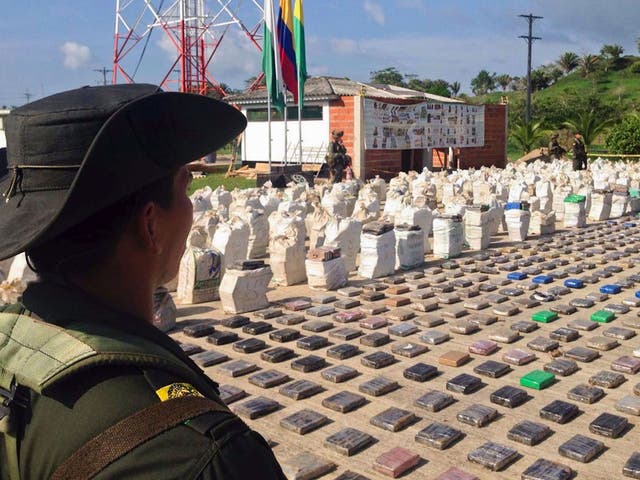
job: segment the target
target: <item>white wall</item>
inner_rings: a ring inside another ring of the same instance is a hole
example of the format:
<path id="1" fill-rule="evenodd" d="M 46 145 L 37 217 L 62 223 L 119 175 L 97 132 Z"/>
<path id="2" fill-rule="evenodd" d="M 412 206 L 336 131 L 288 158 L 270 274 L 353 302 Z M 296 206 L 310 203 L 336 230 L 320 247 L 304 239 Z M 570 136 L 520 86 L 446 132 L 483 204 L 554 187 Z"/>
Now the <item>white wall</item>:
<path id="1" fill-rule="evenodd" d="M 330 137 L 329 124 L 329 105 L 326 101 L 324 104 L 310 103 L 306 105 L 323 105 L 323 120 L 302 120 L 302 127 L 303 163 L 323 163 Z M 260 122 L 248 122 L 242 141 L 242 161 L 268 162 L 268 122 L 262 121 Z M 272 121 L 271 126 L 271 135 L 272 163 L 284 163 L 284 121 Z M 299 157 L 297 147 L 299 138 L 298 121 L 287 121 L 287 136 L 288 152 L 287 157 L 289 163 L 297 163 Z M 247 107 L 243 107 L 243 113 L 247 115 Z"/>

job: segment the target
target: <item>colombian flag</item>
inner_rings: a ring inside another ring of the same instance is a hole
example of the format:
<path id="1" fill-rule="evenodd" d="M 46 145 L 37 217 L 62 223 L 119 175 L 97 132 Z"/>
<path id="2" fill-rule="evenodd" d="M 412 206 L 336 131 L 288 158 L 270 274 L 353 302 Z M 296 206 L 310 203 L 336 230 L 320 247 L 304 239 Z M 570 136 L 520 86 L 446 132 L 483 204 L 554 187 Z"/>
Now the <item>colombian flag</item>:
<path id="1" fill-rule="evenodd" d="M 304 94 L 304 85 L 307 77 L 306 66 L 305 38 L 304 29 L 303 0 L 295 0 L 294 11 L 294 28 L 295 52 L 297 63 L 298 90 L 301 108 L 303 106 Z"/>
<path id="2" fill-rule="evenodd" d="M 293 15 L 290 0 L 280 0 L 279 16 L 277 25 L 278 39 L 278 44 L 284 84 L 292 94 L 294 99 L 294 103 L 298 103 L 298 88 L 297 75 L 296 56 L 294 47 L 293 28 Z"/>
<path id="3" fill-rule="evenodd" d="M 282 79 L 282 75 L 277 44 L 277 35 L 275 19 L 273 8 L 272 0 L 265 0 L 264 5 L 264 28 L 262 58 L 262 69 L 265 75 L 266 85 L 271 97 L 271 101 L 274 107 L 281 111 L 283 110 L 285 101 L 284 94 L 285 90 Z"/>

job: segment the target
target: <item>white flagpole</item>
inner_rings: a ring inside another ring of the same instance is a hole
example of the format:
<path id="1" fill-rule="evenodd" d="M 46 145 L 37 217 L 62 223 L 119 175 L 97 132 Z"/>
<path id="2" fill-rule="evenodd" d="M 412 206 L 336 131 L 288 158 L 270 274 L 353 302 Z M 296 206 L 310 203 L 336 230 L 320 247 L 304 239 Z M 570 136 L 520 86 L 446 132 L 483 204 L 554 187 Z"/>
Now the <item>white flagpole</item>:
<path id="1" fill-rule="evenodd" d="M 271 117 L 271 93 L 269 88 L 267 88 L 268 96 L 267 112 L 268 120 L 268 159 L 269 173 L 271 173 L 272 157 L 272 141 L 271 122 L 272 118 Z"/>
<path id="2" fill-rule="evenodd" d="M 284 164 L 286 167 L 288 161 L 287 156 L 288 143 L 287 142 L 287 109 L 288 111 L 286 92 L 284 98 L 285 99 L 284 104 Z"/>
<path id="3" fill-rule="evenodd" d="M 297 67 L 298 89 L 298 120 L 299 142 L 299 162 L 302 166 L 302 107 L 301 107 L 303 100 L 301 96 L 301 92 L 300 85 L 304 80 L 300 80 L 300 63 L 301 62 L 297 61 Z"/>

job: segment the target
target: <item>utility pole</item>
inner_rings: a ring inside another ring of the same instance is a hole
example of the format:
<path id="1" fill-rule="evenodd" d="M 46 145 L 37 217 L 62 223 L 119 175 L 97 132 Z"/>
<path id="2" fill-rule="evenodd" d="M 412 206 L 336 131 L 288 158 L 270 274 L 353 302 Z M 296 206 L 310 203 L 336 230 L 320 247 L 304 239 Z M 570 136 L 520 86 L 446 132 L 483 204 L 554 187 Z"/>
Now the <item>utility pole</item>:
<path id="1" fill-rule="evenodd" d="M 105 67 L 104 67 L 101 69 L 94 69 L 95 72 L 102 73 L 103 77 L 103 85 L 107 86 L 107 73 L 112 72 L 114 71 Z"/>
<path id="2" fill-rule="evenodd" d="M 33 96 L 34 95 L 27 90 L 29 89 L 27 89 L 24 94 L 23 94 L 26 100 L 26 103 L 30 103 L 30 100 Z"/>
<path id="3" fill-rule="evenodd" d="M 538 19 L 542 19 L 543 17 L 530 14 L 527 15 L 523 14 L 518 16 L 528 20 L 528 35 L 524 36 L 524 34 L 518 37 L 527 40 L 528 48 L 527 77 L 527 91 L 526 106 L 525 123 L 528 125 L 530 121 L 531 113 L 531 68 L 532 46 L 533 40 L 539 40 L 542 38 L 532 36 L 532 30 L 533 22 Z"/>

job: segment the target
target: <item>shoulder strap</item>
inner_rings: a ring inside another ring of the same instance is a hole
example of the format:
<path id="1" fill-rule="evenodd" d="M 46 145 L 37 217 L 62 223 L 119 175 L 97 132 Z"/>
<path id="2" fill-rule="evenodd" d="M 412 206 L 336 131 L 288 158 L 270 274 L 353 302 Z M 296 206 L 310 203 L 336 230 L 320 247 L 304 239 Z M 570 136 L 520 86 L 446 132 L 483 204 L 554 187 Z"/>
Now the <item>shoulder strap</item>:
<path id="1" fill-rule="evenodd" d="M 230 412 L 227 407 L 207 398 L 195 396 L 185 396 L 157 403 L 122 420 L 98 435 L 86 443 L 59 466 L 52 476 L 50 480 L 78 480 L 92 478 L 103 470 L 109 465 L 152 438 L 188 420 L 208 412 Z"/>

